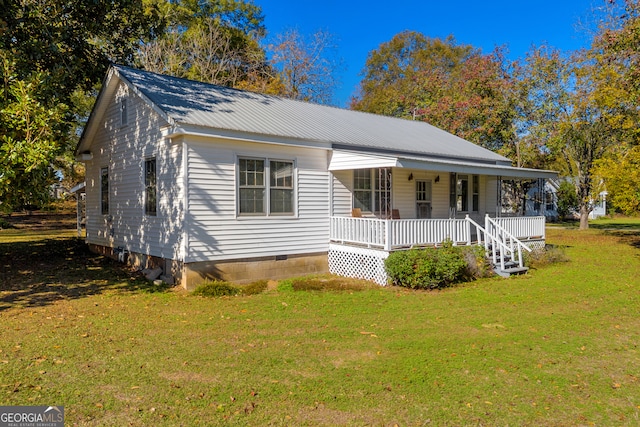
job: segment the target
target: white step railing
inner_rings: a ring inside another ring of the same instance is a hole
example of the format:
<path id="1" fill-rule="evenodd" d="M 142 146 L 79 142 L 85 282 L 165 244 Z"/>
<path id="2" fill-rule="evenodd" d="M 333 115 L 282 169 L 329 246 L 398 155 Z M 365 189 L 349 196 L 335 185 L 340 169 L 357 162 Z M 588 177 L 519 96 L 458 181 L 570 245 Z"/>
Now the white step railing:
<path id="1" fill-rule="evenodd" d="M 531 253 L 532 249 L 520 240 L 512 233 L 500 224 L 495 218 L 491 218 L 487 215 L 485 219 L 484 235 L 485 249 L 490 250 L 492 260 L 495 266 L 499 260 L 501 270 L 505 270 L 505 258 L 509 257 L 513 260 L 518 262 L 520 268 L 524 267 L 524 262 L 522 254 L 523 249 Z"/>

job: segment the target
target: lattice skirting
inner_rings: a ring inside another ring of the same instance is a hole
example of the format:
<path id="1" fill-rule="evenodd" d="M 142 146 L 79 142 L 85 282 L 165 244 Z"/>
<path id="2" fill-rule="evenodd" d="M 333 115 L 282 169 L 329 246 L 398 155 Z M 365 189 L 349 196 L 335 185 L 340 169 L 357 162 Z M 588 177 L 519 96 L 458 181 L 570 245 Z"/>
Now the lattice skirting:
<path id="1" fill-rule="evenodd" d="M 335 244 L 330 244 L 328 256 L 329 269 L 331 273 L 346 277 L 363 279 L 372 281 L 383 286 L 387 284 L 387 276 L 384 266 L 384 261 L 389 255 L 386 251 L 350 246 Z"/>
<path id="2" fill-rule="evenodd" d="M 540 251 L 545 249 L 545 247 L 546 243 L 544 239 L 539 239 L 537 240 L 523 240 L 522 242 L 528 246 L 528 247 L 534 251 Z"/>

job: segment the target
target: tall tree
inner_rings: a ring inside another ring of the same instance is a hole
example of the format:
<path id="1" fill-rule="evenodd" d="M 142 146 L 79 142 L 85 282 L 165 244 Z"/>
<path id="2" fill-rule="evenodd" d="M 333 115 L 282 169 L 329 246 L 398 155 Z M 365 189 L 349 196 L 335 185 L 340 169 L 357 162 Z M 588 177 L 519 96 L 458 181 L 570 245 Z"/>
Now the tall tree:
<path id="1" fill-rule="evenodd" d="M 283 86 L 281 95 L 289 98 L 325 104 L 331 104 L 334 91 L 338 83 L 336 73 L 341 63 L 335 56 L 336 47 L 331 34 L 323 30 L 319 30 L 307 37 L 303 36 L 297 29 L 291 29 L 281 34 L 277 35 L 275 41 L 268 47 L 272 54 L 271 64 L 279 71 L 279 78 Z"/>
<path id="2" fill-rule="evenodd" d="M 267 63 L 265 51 L 259 44 L 265 33 L 261 9 L 249 1 L 184 0 L 171 3 L 164 13 L 169 29 L 160 37 L 141 46 L 137 53 L 137 63 L 146 70 L 228 86 L 248 88 L 259 88 L 266 92 L 273 91 L 268 87 L 273 74 Z"/>
<path id="3" fill-rule="evenodd" d="M 574 184 L 578 202 L 581 229 L 588 229 L 588 217 L 593 207 L 595 186 L 594 182 L 595 162 L 603 156 L 609 147 L 620 141 L 621 135 L 618 128 L 612 125 L 619 119 L 618 106 L 614 94 L 606 90 L 599 83 L 610 78 L 612 70 L 604 63 L 587 51 L 579 51 L 568 57 L 561 55 L 559 51 L 551 49 L 536 48 L 527 56 L 529 106 L 526 129 L 530 138 L 535 139 L 537 144 L 554 156 L 556 168 Z"/>
<path id="4" fill-rule="evenodd" d="M 514 111 L 512 105 L 512 83 L 502 51 L 498 49 L 488 56 L 470 45 L 458 45 L 451 36 L 444 40 L 429 38 L 419 33 L 407 31 L 399 34 L 369 54 L 363 73 L 359 95 L 353 99 L 351 105 L 353 109 L 387 115 L 425 121 L 487 148 L 496 150 L 511 142 L 514 137 L 513 127 Z"/>

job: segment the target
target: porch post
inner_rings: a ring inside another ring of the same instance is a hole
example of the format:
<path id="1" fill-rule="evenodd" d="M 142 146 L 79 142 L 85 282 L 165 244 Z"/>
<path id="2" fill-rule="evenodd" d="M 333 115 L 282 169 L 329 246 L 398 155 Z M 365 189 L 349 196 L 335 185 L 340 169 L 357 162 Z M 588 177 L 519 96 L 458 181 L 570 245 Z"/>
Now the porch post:
<path id="1" fill-rule="evenodd" d="M 391 223 L 392 221 L 388 219 L 387 218 L 384 222 L 385 231 L 384 248 L 385 251 L 390 252 L 392 247 L 391 230 Z"/>
<path id="2" fill-rule="evenodd" d="M 496 217 L 500 217 L 502 212 L 502 177 L 498 175 L 497 180 L 497 192 L 496 213 Z"/>

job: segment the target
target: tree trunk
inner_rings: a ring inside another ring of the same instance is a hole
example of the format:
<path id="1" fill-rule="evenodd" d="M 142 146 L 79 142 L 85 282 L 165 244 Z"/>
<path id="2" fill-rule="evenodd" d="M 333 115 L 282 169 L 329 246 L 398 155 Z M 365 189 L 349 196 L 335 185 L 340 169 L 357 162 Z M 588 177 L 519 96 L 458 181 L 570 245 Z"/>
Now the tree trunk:
<path id="1" fill-rule="evenodd" d="M 585 230 L 589 228 L 589 215 L 590 211 L 588 206 L 586 204 L 582 204 L 580 207 L 580 225 L 579 229 L 581 230 Z"/>

